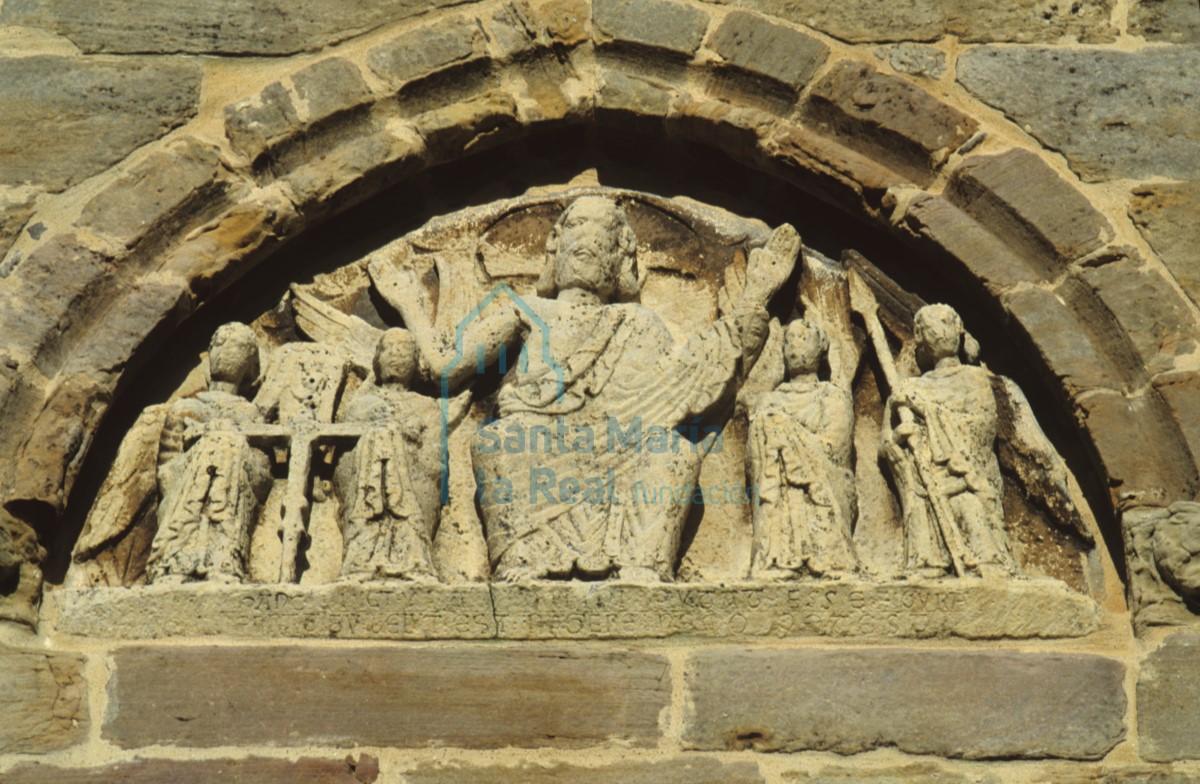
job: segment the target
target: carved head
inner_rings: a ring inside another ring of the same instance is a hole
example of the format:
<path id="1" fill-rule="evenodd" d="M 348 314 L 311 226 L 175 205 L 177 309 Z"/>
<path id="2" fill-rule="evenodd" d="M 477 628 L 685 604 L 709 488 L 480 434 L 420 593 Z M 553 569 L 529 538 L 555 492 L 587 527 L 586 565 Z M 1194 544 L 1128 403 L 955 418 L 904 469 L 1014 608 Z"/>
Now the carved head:
<path id="1" fill-rule="evenodd" d="M 962 347 L 965 334 L 961 318 L 951 306 L 942 304 L 925 305 L 915 314 L 914 329 L 919 359 L 931 366 L 936 365 L 940 360 L 951 357 L 957 357 Z"/>
<path id="2" fill-rule="evenodd" d="M 239 392 L 258 379 L 260 368 L 260 357 L 257 337 L 251 327 L 239 322 L 231 322 L 221 326 L 216 330 L 210 343 L 208 376 L 210 384 L 217 382 L 231 383 Z"/>
<path id="3" fill-rule="evenodd" d="M 789 378 L 804 374 L 816 373 L 829 348 L 829 341 L 825 331 L 818 326 L 797 318 L 789 323 L 785 331 L 783 346 L 785 367 Z"/>
<path id="4" fill-rule="evenodd" d="M 1164 581 L 1192 605 L 1200 605 L 1200 504 L 1189 502 L 1179 502 L 1170 506 L 1170 515 L 1156 526 L 1153 541 L 1153 551 L 1158 570 Z"/>
<path id="5" fill-rule="evenodd" d="M 407 387 L 417 378 L 418 360 L 415 344 L 410 333 L 405 329 L 393 328 L 385 331 L 378 342 L 374 363 L 374 369 L 377 380 L 381 383 L 396 384 Z"/>
<path id="6" fill-rule="evenodd" d="M 640 288 L 636 257 L 637 241 L 624 210 L 612 199 L 600 196 L 583 196 L 572 202 L 562 214 L 551 231 L 546 244 L 547 262 L 536 288 L 539 296 L 550 297 L 562 289 L 579 288 L 596 294 L 606 301 L 636 299 Z"/>

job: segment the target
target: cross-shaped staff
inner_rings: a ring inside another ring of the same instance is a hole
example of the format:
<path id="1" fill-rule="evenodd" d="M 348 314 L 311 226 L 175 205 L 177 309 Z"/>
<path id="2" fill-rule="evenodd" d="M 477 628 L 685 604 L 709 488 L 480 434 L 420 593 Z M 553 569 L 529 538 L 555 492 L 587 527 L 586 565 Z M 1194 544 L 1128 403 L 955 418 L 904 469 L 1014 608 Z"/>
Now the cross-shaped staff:
<path id="1" fill-rule="evenodd" d="M 296 417 L 286 425 L 262 425 L 246 429 L 246 437 L 251 445 L 261 449 L 286 448 L 288 452 L 287 484 L 280 510 L 279 532 L 282 542 L 279 582 L 287 584 L 295 583 L 300 542 L 306 534 L 309 506 L 309 489 L 313 454 L 318 447 L 332 445 L 352 448 L 368 429 L 367 425 L 355 423 L 331 423 Z"/>

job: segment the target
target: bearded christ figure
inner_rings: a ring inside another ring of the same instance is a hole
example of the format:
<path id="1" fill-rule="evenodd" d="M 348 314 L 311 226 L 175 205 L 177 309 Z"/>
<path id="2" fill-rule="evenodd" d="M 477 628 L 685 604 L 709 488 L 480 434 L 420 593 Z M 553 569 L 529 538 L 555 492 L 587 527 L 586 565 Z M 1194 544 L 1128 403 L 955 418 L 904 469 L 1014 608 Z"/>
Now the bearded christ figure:
<path id="1" fill-rule="evenodd" d="M 681 533 L 707 444 L 695 426 L 732 393 L 740 364 L 758 354 L 767 331 L 766 303 L 789 275 L 799 250 L 799 238 L 789 225 L 776 230 L 766 248 L 753 250 L 740 302 L 683 345 L 677 345 L 660 316 L 637 302 L 640 289 L 636 238 L 623 209 L 609 197 L 578 197 L 562 214 L 548 237 L 545 267 L 532 298 L 504 300 L 464 329 L 465 355 L 495 362 L 504 349 L 520 349 L 521 360 L 508 370 L 496 397 L 494 417 L 475 434 L 471 458 L 481 490 L 480 505 L 495 578 L 510 581 L 581 577 L 651 582 L 673 580 Z M 395 301 L 432 371 L 454 384 L 469 380 L 478 364 L 447 362 L 445 336 L 437 335 L 427 315 L 411 301 Z M 667 485 L 684 490 L 650 503 L 641 488 Z"/>

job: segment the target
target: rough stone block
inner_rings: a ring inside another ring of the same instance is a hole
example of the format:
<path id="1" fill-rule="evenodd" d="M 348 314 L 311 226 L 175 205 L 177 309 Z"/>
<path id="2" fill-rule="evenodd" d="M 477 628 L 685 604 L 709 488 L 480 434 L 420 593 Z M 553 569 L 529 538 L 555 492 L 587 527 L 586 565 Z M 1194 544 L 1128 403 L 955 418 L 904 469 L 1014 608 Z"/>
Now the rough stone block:
<path id="1" fill-rule="evenodd" d="M 225 108 L 225 131 L 234 150 L 255 161 L 274 145 L 299 132 L 302 126 L 290 94 L 281 83 L 276 82 L 267 86 L 257 95 Z"/>
<path id="2" fill-rule="evenodd" d="M 1128 399 L 1118 392 L 1098 391 L 1081 397 L 1078 401 L 1085 427 L 1091 438 L 1114 501 L 1121 505 L 1143 504 L 1161 506 L 1179 498 L 1193 498 L 1197 488 L 1196 466 L 1161 399 L 1151 393 Z"/>
<path id="3" fill-rule="evenodd" d="M 547 764 L 527 763 L 510 767 L 495 765 L 474 766 L 460 763 L 426 764 L 404 774 L 407 784 L 549 784 L 566 781 L 576 784 L 719 784 L 761 784 L 764 780 L 754 762 L 721 762 L 707 757 L 681 758 L 662 761 L 638 762 L 633 761 L 586 767 L 559 763 Z"/>
<path id="4" fill-rule="evenodd" d="M 933 41 L 952 34 L 967 42 L 1009 41 L 1014 42 L 1054 42 L 1064 35 L 1076 37 L 1085 42 L 1114 41 L 1117 31 L 1110 22 L 1113 0 L 1092 0 L 1076 3 L 1034 0 L 1017 0 L 1007 3 L 983 4 L 966 0 L 914 0 L 910 2 L 886 4 L 870 0 L 850 0 L 837 4 L 822 0 L 732 0 L 732 4 L 756 10 L 814 28 L 837 38 L 852 42 Z"/>
<path id="5" fill-rule="evenodd" d="M 404 32 L 388 42 L 370 51 L 367 60 L 369 66 L 376 75 L 394 87 L 398 87 L 446 68 L 472 61 L 484 56 L 486 43 L 482 28 L 473 20 L 465 18 L 453 18 L 442 20 Z"/>
<path id="6" fill-rule="evenodd" d="M 352 201 L 378 187 L 384 187 L 395 182 L 421 164 L 425 145 L 414 131 L 407 138 L 385 130 L 352 139 L 299 166 L 283 177 L 296 201 L 310 217 L 317 208 L 325 208 L 336 202 L 343 202 L 348 196 Z"/>
<path id="7" fill-rule="evenodd" d="M 593 34 L 599 43 L 628 44 L 660 50 L 687 58 L 695 54 L 701 44 L 709 23 L 709 15 L 698 8 L 673 0 L 593 0 Z"/>
<path id="8" fill-rule="evenodd" d="M 310 123 L 318 121 L 337 113 L 351 109 L 369 100 L 371 93 L 357 66 L 341 58 L 329 58 L 303 69 L 290 77 L 298 96 L 306 105 L 305 119 Z"/>
<path id="9" fill-rule="evenodd" d="M 1062 301 L 1055 293 L 1040 288 L 1025 287 L 1005 295 L 1002 300 L 1005 309 L 1050 371 L 1061 379 L 1066 391 L 1073 392 L 1097 388 L 1119 389 L 1124 385 L 1126 377 L 1122 370 L 1114 365 L 1106 350 L 1091 333 L 1088 325 L 1081 322 L 1081 315 Z"/>
<path id="10" fill-rule="evenodd" d="M 188 139 L 164 151 L 155 153 L 104 189 L 86 204 L 76 225 L 106 234 L 131 248 L 150 233 L 160 231 L 170 224 L 184 222 L 192 215 L 210 205 L 220 188 L 218 179 L 223 172 L 216 148 Z"/>
<path id="11" fill-rule="evenodd" d="M 1189 44 L 1200 43 L 1200 8 L 1190 0 L 1135 0 L 1129 7 L 1129 34 L 1140 36 L 1152 41 Z"/>
<path id="12" fill-rule="evenodd" d="M 927 763 L 918 763 L 898 767 L 878 768 L 833 766 L 825 767 L 818 771 L 790 771 L 783 774 L 784 784 L 852 784 L 870 782 L 874 784 L 999 784 L 1000 778 L 987 774 L 979 775 L 978 768 L 966 773 Z"/>
<path id="13" fill-rule="evenodd" d="M 1166 279 L 1135 257 L 1123 255 L 1113 261 L 1083 270 L 1082 276 L 1105 305 L 1114 315 L 1142 359 L 1148 372 L 1152 374 L 1171 370 L 1176 356 L 1191 353 L 1196 347 L 1197 327 L 1184 299 L 1180 297 Z"/>
<path id="14" fill-rule="evenodd" d="M 1132 52 L 1041 47 L 983 47 L 965 51 L 958 60 L 957 79 L 968 91 L 1006 114 L 1049 148 L 1062 152 L 1072 169 L 1088 180 L 1159 175 L 1181 179 L 1200 179 L 1200 123 L 1195 123 L 1195 107 L 1200 104 L 1200 83 L 1193 77 L 1200 69 L 1200 47 L 1159 47 Z"/>
<path id="15" fill-rule="evenodd" d="M 597 112 L 602 118 L 606 114 L 630 115 L 648 120 L 653 124 L 659 123 L 669 112 L 677 93 L 669 84 L 650 78 L 606 69 L 601 72 L 602 83 L 596 95 L 595 104 Z"/>
<path id="16" fill-rule="evenodd" d="M 710 39 L 709 46 L 727 63 L 752 74 L 774 80 L 797 90 L 806 84 L 825 61 L 828 55 L 828 48 L 817 39 L 788 26 L 752 13 L 736 11 L 727 16 Z"/>
<path id="17" fill-rule="evenodd" d="M 95 0 L 81 5 L 77 0 L 10 0 L 0 11 L 0 24 L 39 27 L 65 35 L 85 52 L 142 53 L 168 54 L 179 53 L 246 55 L 285 55 L 312 50 L 353 37 L 391 21 L 396 21 L 457 3 L 461 0 L 356 0 L 350 4 L 341 0 L 307 0 L 303 4 L 282 0 L 261 0 L 251 3 L 240 0 L 166 0 L 162 2 L 131 4 L 123 0 Z"/>
<path id="18" fill-rule="evenodd" d="M 918 236 L 930 240 L 952 259 L 952 263 L 980 283 L 993 295 L 998 295 L 1021 283 L 1033 283 L 1044 279 L 1041 271 L 1013 249 L 1008 243 L 985 228 L 970 215 L 943 197 L 921 196 L 910 202 L 904 217 L 904 226 Z"/>
<path id="19" fill-rule="evenodd" d="M 806 120 L 822 133 L 835 137 L 844 144 L 863 151 L 870 150 L 892 168 L 911 177 L 919 184 L 926 184 L 946 158 L 972 135 L 977 127 L 975 121 L 902 78 L 883 74 L 862 63 L 846 61 L 838 64 L 813 87 L 805 108 Z"/>
<path id="20" fill-rule="evenodd" d="M 760 145 L 762 152 L 782 165 L 791 179 L 807 190 L 818 193 L 853 210 L 865 209 L 870 214 L 878 214 L 888 188 L 907 181 L 903 175 L 883 165 L 876 159 L 798 125 L 780 124 L 765 136 Z"/>
<path id="21" fill-rule="evenodd" d="M 585 0 L 514 0 L 493 13 L 487 25 L 504 58 L 512 58 L 524 55 L 537 48 L 553 46 L 574 46 L 587 40 L 586 22 L 590 19 L 590 3 Z"/>
<path id="22" fill-rule="evenodd" d="M 430 160 L 445 160 L 461 154 L 465 149 L 478 150 L 490 143 L 496 143 L 504 138 L 504 133 L 520 125 L 516 103 L 510 94 L 494 90 L 474 99 L 422 114 L 413 120 L 413 125 L 424 138 Z"/>
<path id="23" fill-rule="evenodd" d="M 0 184 L 36 184 L 58 191 L 112 166 L 136 148 L 154 140 L 193 117 L 199 100 L 201 69 L 197 64 L 129 58 L 116 60 L 109 58 L 82 59 L 46 55 L 15 58 L 0 58 L 0 117 L 5 118 L 0 133 Z"/>
<path id="24" fill-rule="evenodd" d="M 1162 646 L 1143 661 L 1137 684 L 1137 703 L 1139 750 L 1143 758 L 1152 761 L 1200 759 L 1200 644 L 1200 633 L 1180 633 L 1169 637 Z"/>
<path id="25" fill-rule="evenodd" d="M 25 187 L 21 188 L 0 188 L 0 260 L 3 260 L 6 254 L 35 210 L 37 190 L 32 188 Z M 0 278 L 6 277 L 9 271 L 7 266 L 0 264 Z"/>
<path id="26" fill-rule="evenodd" d="M 933 47 L 910 43 L 901 43 L 887 47 L 881 47 L 875 50 L 876 56 L 885 61 L 896 71 L 915 76 L 920 76 L 936 80 L 944 74 L 946 69 L 946 58 L 944 52 Z"/>
<path id="27" fill-rule="evenodd" d="M 1118 661 L 1096 656 L 1072 654 L 914 650 L 723 650 L 702 651 L 692 655 L 686 672 L 688 693 L 682 734 L 686 747 L 700 749 L 823 750 L 849 754 L 892 745 L 903 752 L 975 759 L 1002 758 L 1043 758 L 1098 759 L 1124 738 L 1124 666 Z"/>
<path id="28" fill-rule="evenodd" d="M 1025 150 L 1014 149 L 998 155 L 971 156 L 954 171 L 947 189 L 947 197 L 1033 261 L 1040 261 L 1049 277 L 1055 277 L 1063 265 L 1099 249 L 1114 236 L 1113 229 L 1105 217 L 1095 209 L 1085 197 L 1055 172 L 1035 154 Z"/>
<path id="29" fill-rule="evenodd" d="M 4 773 L 5 784 L 160 784 L 168 781 L 174 784 L 325 784 L 374 784 L 379 778 L 378 761 L 369 755 L 361 755 L 357 759 L 349 756 L 340 761 L 303 757 L 295 761 L 257 757 L 232 760 L 189 760 L 143 759 L 99 767 L 71 768 L 34 764 L 22 764 Z"/>
<path id="30" fill-rule="evenodd" d="M 134 648 L 117 651 L 105 737 L 125 749 L 156 744 L 198 747 L 230 745 L 353 746 L 502 748 L 507 746 L 575 748 L 613 741 L 632 746 L 655 746 L 659 737 L 659 715 L 669 702 L 670 678 L 666 660 L 645 654 L 526 647 L 507 649 L 490 646 L 428 649 L 257 647 Z M 279 710 L 301 694 L 305 710 Z"/>
<path id="31" fill-rule="evenodd" d="M 0 753 L 43 753 L 63 749 L 84 741 L 88 735 L 89 715 L 86 697 L 86 685 L 81 674 L 82 658 L 74 655 L 28 651 L 0 648 L 0 714 L 5 718 L 0 723 Z"/>
<path id="32" fill-rule="evenodd" d="M 1200 245 L 1200 181 L 1187 183 L 1147 185 L 1135 189 L 1129 210 L 1129 216 L 1184 290 L 1195 302 L 1200 302 L 1200 254 L 1196 253 Z"/>

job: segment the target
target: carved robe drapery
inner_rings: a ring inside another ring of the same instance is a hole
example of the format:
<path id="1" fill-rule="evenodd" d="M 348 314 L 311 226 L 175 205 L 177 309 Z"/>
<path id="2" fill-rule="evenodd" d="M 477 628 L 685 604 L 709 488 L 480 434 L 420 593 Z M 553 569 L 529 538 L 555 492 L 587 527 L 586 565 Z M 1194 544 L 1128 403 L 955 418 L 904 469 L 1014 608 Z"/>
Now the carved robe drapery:
<path id="1" fill-rule="evenodd" d="M 583 305 L 533 297 L 529 300 L 549 332 L 550 356 L 542 356 L 536 340 L 525 340 L 525 359 L 510 371 L 498 395 L 498 419 L 481 429 L 472 446 L 473 464 L 482 487 L 480 504 L 495 574 L 502 579 L 568 575 L 574 571 L 601 576 L 614 570 L 671 580 L 681 531 L 705 447 L 678 436 L 663 450 L 661 436 L 712 408 L 734 380 L 741 352 L 739 332 L 730 317 L 721 318 L 678 349 L 661 319 L 649 309 L 635 304 Z M 489 490 L 504 479 L 511 483 L 512 501 L 496 500 Z M 672 497 L 650 497 L 661 485 L 683 489 Z M 555 433 L 560 424 L 570 432 L 561 442 L 539 436 Z M 523 449 L 513 438 L 526 438 Z"/>
<path id="2" fill-rule="evenodd" d="M 436 401 L 404 389 L 385 385 L 362 388 L 350 404 L 343 421 L 372 423 L 376 426 L 366 432 L 353 450 L 341 460 L 335 472 L 335 483 L 342 505 L 343 562 L 340 574 L 344 578 L 378 579 L 382 578 L 437 579 L 432 560 L 432 541 L 438 517 L 440 454 L 439 450 L 440 412 Z"/>
<path id="3" fill-rule="evenodd" d="M 1001 476 L 995 448 L 998 423 L 996 403 L 988 371 L 968 364 L 933 369 L 920 376 L 902 380 L 887 403 L 883 435 L 884 451 L 901 497 L 904 518 L 906 570 L 912 573 L 964 571 L 972 575 L 991 570 L 1014 574 L 1018 569 L 1005 535 Z M 913 412 L 912 433 L 906 439 L 899 434 L 902 408 Z"/>
<path id="4" fill-rule="evenodd" d="M 173 404 L 164 422 L 158 479 L 161 496 L 158 529 L 146 564 L 149 582 L 201 580 L 239 582 L 245 577 L 250 531 L 271 486 L 270 461 L 264 453 L 250 446 L 241 428 L 264 422 L 260 410 L 251 402 L 235 394 L 218 391 L 206 391 Z"/>
<path id="5" fill-rule="evenodd" d="M 753 577 L 785 572 L 813 576 L 837 576 L 857 571 L 858 563 L 850 538 L 857 500 L 850 460 L 853 434 L 853 404 L 849 391 L 816 379 L 787 382 L 765 396 L 751 412 L 747 448 L 747 459 L 755 500 L 752 515 L 754 538 Z"/>

